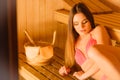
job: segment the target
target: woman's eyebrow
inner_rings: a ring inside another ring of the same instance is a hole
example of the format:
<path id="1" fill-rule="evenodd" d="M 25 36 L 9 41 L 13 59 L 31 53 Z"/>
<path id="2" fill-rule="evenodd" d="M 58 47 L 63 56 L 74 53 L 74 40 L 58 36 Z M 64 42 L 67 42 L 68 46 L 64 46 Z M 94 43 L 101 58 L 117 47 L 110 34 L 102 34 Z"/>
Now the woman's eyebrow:
<path id="1" fill-rule="evenodd" d="M 86 18 L 81 21 L 87 20 L 89 19 Z"/>

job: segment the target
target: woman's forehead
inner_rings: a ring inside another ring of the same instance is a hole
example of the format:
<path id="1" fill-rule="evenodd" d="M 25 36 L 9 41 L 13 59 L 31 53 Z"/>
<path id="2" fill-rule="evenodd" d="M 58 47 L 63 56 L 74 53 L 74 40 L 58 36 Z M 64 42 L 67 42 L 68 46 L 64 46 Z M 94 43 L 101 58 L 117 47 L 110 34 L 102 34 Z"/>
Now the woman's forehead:
<path id="1" fill-rule="evenodd" d="M 81 21 L 87 18 L 86 17 L 83 13 L 78 13 L 74 15 L 73 20 L 74 21 L 78 20 Z"/>

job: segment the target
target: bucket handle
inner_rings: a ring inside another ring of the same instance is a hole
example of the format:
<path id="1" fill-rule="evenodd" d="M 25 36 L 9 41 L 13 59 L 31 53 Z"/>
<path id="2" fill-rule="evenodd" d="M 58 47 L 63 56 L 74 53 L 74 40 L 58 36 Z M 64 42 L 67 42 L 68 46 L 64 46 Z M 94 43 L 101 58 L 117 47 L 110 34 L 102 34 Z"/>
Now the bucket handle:
<path id="1" fill-rule="evenodd" d="M 24 32 L 30 42 L 35 46 L 36 44 L 35 43 L 28 33 L 27 30 L 24 30 Z"/>
<path id="2" fill-rule="evenodd" d="M 54 45 L 56 38 L 56 29 L 53 34 L 53 40 L 51 45 Z"/>

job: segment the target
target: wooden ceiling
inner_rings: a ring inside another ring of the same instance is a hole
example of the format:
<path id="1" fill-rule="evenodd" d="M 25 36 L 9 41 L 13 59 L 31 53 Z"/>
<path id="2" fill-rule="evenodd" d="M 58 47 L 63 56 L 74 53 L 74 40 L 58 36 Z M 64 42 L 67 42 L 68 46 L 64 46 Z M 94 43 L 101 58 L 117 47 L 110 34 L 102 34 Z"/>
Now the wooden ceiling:
<path id="1" fill-rule="evenodd" d="M 86 4 L 86 5 L 90 10 L 91 12 L 95 14 L 104 13 L 109 13 L 113 11 L 112 9 L 101 2 L 102 1 L 96 0 L 64 0 L 71 8 L 75 3 L 82 2 L 85 4 Z"/>

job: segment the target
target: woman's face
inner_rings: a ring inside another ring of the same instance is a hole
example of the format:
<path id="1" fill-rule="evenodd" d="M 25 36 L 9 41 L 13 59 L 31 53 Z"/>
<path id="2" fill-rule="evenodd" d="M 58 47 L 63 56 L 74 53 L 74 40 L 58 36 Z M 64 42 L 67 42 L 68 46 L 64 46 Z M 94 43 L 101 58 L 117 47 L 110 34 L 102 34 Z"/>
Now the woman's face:
<path id="1" fill-rule="evenodd" d="M 78 13 L 74 15 L 73 20 L 73 25 L 76 31 L 79 35 L 84 35 L 90 32 L 92 28 L 90 22 L 83 13 Z"/>

